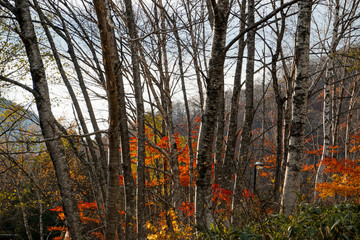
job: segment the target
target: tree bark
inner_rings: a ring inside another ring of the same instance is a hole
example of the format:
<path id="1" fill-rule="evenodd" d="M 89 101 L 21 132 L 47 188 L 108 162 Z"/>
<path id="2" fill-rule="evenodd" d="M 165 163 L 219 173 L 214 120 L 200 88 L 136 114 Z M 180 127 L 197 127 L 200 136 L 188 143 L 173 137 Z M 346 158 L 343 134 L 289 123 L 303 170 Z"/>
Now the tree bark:
<path id="1" fill-rule="evenodd" d="M 222 174 L 222 165 L 224 154 L 224 142 L 225 120 L 225 102 L 224 89 L 224 85 L 223 85 L 220 91 L 220 95 L 218 101 L 220 102 L 218 103 L 217 120 L 216 138 L 215 147 L 214 169 L 214 183 L 219 184 Z"/>
<path id="2" fill-rule="evenodd" d="M 118 53 L 117 49 L 113 51 L 115 51 L 115 64 L 114 64 L 116 76 L 118 95 L 119 112 L 120 116 L 120 122 L 119 126 L 120 130 L 122 163 L 125 191 L 125 239 L 136 239 L 137 235 L 136 230 L 137 218 L 136 214 L 137 207 L 136 188 L 135 183 L 132 172 L 132 162 L 130 154 L 130 145 L 128 121 L 126 103 L 126 98 L 123 78 L 122 67 L 122 62 Z M 113 39 L 115 47 L 115 35 Z"/>
<path id="3" fill-rule="evenodd" d="M 331 102 L 330 91 L 329 76 L 326 76 L 324 87 L 324 96 L 323 117 L 323 149 L 320 161 L 315 180 L 315 187 L 317 186 L 316 185 L 324 182 L 325 181 L 325 177 L 324 173 L 325 167 L 323 164 L 323 162 L 326 158 L 330 157 L 329 152 L 331 133 L 331 105 L 330 107 Z M 316 200 L 318 194 L 315 190 L 314 195 L 314 200 Z"/>
<path id="4" fill-rule="evenodd" d="M 289 72 L 285 69 L 287 69 L 286 64 L 284 60 L 282 60 L 282 65 L 284 69 L 287 89 L 286 94 L 286 100 L 284 108 L 284 124 L 283 145 L 283 157 L 281 167 L 281 175 L 280 186 L 283 186 L 284 182 L 284 178 L 288 159 L 289 145 L 290 133 L 291 117 L 293 106 L 293 83 L 294 75 L 295 71 L 293 69 L 289 75 Z M 284 59 L 284 57 L 282 53 L 281 54 L 281 58 Z"/>
<path id="5" fill-rule="evenodd" d="M 126 12 L 127 23 L 129 31 L 131 56 L 132 64 L 133 79 L 135 92 L 136 109 L 137 121 L 137 207 L 137 229 L 138 239 L 146 239 L 146 230 L 145 226 L 146 222 L 145 217 L 145 115 L 143 99 L 141 82 L 140 75 L 140 61 L 138 47 L 137 32 L 131 0 L 124 0 L 125 4 Z"/>
<path id="6" fill-rule="evenodd" d="M 281 11 L 281 26 L 276 25 L 277 33 L 277 42 L 276 49 L 272 57 L 271 72 L 275 97 L 277 105 L 277 123 L 276 146 L 276 159 L 275 178 L 273 192 L 274 197 L 274 201 L 276 204 L 279 200 L 280 194 L 279 189 L 280 191 L 281 175 L 281 167 L 283 156 L 283 125 L 284 107 L 285 97 L 282 96 L 281 90 L 278 83 L 277 70 L 277 63 L 279 56 L 281 52 L 283 38 L 285 30 L 285 21 L 286 17 L 283 11 Z"/>
<path id="7" fill-rule="evenodd" d="M 249 160 L 248 158 L 248 154 L 250 146 L 252 134 L 252 127 L 254 116 L 254 104 L 253 100 L 254 84 L 254 67 L 255 45 L 255 29 L 251 29 L 248 33 L 247 38 L 247 62 L 246 67 L 245 88 L 246 86 L 245 95 L 245 108 L 244 123 L 242 129 L 241 135 L 239 156 L 237 160 L 236 167 L 236 177 L 234 189 L 233 208 L 234 209 L 238 208 L 240 203 L 241 194 L 243 186 L 243 180 L 246 166 Z M 255 5 L 254 0 L 248 0 L 247 26 L 253 26 L 255 22 Z M 237 221 L 240 216 L 234 215 L 233 221 Z"/>
<path id="8" fill-rule="evenodd" d="M 236 145 L 238 137 L 238 122 L 239 102 L 242 85 L 241 81 L 243 60 L 243 55 L 245 47 L 244 35 L 238 39 L 238 49 L 236 66 L 234 80 L 233 92 L 230 104 L 230 112 L 229 123 L 227 131 L 227 141 L 225 145 L 224 155 L 215 171 L 219 171 L 222 173 L 215 173 L 220 175 L 218 183 L 221 188 L 231 191 L 234 191 L 235 182 L 236 162 L 235 155 L 236 157 Z M 240 21 L 240 25 L 239 32 L 243 32 L 246 25 L 245 21 L 246 17 L 246 0 L 242 0 L 241 5 Z M 231 208 L 235 207 L 233 202 Z"/>
<path id="9" fill-rule="evenodd" d="M 340 1 L 336 0 L 335 2 L 334 21 L 333 25 L 332 38 L 331 42 L 329 55 L 330 59 L 330 64 L 329 62 L 330 69 L 328 69 L 325 79 L 324 88 L 324 95 L 323 118 L 323 150 L 320 163 L 318 168 L 315 181 L 315 188 L 318 183 L 322 183 L 326 180 L 324 171 L 325 167 L 322 162 L 327 158 L 330 157 L 329 151 L 331 136 L 331 103 L 330 86 L 331 78 L 333 78 L 335 73 L 334 67 L 335 61 L 333 54 L 335 53 L 338 40 L 339 13 L 340 7 Z M 314 199 L 316 199 L 318 192 L 314 191 Z"/>
<path id="10" fill-rule="evenodd" d="M 105 239 L 117 239 L 117 233 L 119 201 L 119 184 L 120 160 L 119 149 L 120 145 L 119 126 L 119 110 L 115 63 L 117 50 L 115 44 L 115 37 L 113 28 L 108 20 L 110 19 L 110 11 L 107 2 L 99 0 L 93 0 L 94 6 L 98 20 L 98 26 L 100 33 L 105 73 L 107 83 L 109 118 L 109 149 L 108 180 L 106 204 L 105 235 Z"/>
<path id="11" fill-rule="evenodd" d="M 360 79 L 355 79 L 352 85 L 352 89 L 350 99 L 348 110 L 348 114 L 346 120 L 346 124 L 345 143 L 345 159 L 351 159 L 351 155 L 350 151 L 351 145 L 351 128 L 352 130 L 351 124 L 353 116 L 354 107 L 356 103 L 357 82 Z"/>
<path id="12" fill-rule="evenodd" d="M 251 140 L 252 132 L 252 127 L 254 115 L 254 103 L 253 99 L 254 89 L 254 67 L 255 45 L 255 29 L 248 31 L 247 42 L 247 62 L 246 69 L 245 88 L 246 86 L 245 95 L 245 108 L 244 123 L 241 134 L 240 151 L 238 162 L 238 166 L 237 170 L 238 178 L 242 176 L 244 172 L 244 168 L 248 160 L 248 153 Z M 255 4 L 253 0 L 248 1 L 247 26 L 253 26 L 255 22 Z M 240 181 L 237 182 L 240 183 Z"/>
<path id="13" fill-rule="evenodd" d="M 20 27 L 20 36 L 24 44 L 30 65 L 30 71 L 33 83 L 34 95 L 39 116 L 41 130 L 45 139 L 54 139 L 56 140 L 46 141 L 46 145 L 52 159 L 57 177 L 63 204 L 64 206 L 64 212 L 68 225 L 69 230 L 71 237 L 75 240 L 84 238 L 82 227 L 76 201 L 73 192 L 73 184 L 70 176 L 68 163 L 66 159 L 64 146 L 57 137 L 58 135 L 56 131 L 56 121 L 52 113 L 48 86 L 44 67 L 36 35 L 32 21 L 28 1 L 24 0 L 16 0 L 14 12 Z"/>
<path id="14" fill-rule="evenodd" d="M 234 173 L 235 173 L 234 168 L 236 163 L 235 160 L 235 154 L 236 144 L 238 136 L 238 115 L 240 94 L 242 85 L 241 82 L 243 59 L 243 55 L 245 47 L 244 35 L 239 38 L 238 44 L 238 48 L 237 61 L 234 79 L 233 95 L 232 96 L 230 110 L 230 117 L 228 130 L 228 134 L 226 146 L 225 155 L 222 165 L 222 177 L 220 182 L 220 186 L 225 189 L 229 190 L 233 190 L 234 183 L 232 178 Z M 240 19 L 242 19 L 239 32 L 243 32 L 245 28 L 246 8 L 246 0 L 242 0 L 241 7 L 241 12 Z"/>
<path id="15" fill-rule="evenodd" d="M 312 6 L 312 0 L 303 0 L 298 2 L 299 9 L 297 27 L 297 31 L 295 51 L 295 69 L 296 67 L 293 106 L 291 125 L 289 151 L 288 161 L 286 167 L 282 203 L 282 210 L 285 215 L 289 215 L 293 213 L 296 205 L 297 199 L 296 193 L 300 193 L 300 177 L 304 153 L 304 142 L 306 113 L 308 81 L 309 75 L 309 51 L 310 29 Z"/>
<path id="16" fill-rule="evenodd" d="M 224 64 L 226 53 L 224 50 L 226 38 L 226 33 L 229 10 L 229 2 L 226 0 L 217 1 L 217 3 L 213 2 L 214 18 L 212 44 L 209 65 L 209 75 L 207 79 L 205 106 L 200 128 L 198 144 L 197 163 L 197 169 L 198 177 L 196 183 L 195 210 L 196 220 L 197 225 L 209 228 L 214 220 L 212 216 L 211 188 L 212 186 L 211 177 L 213 144 L 214 142 L 214 132 L 216 127 L 218 100 L 222 86 L 224 83 Z"/>

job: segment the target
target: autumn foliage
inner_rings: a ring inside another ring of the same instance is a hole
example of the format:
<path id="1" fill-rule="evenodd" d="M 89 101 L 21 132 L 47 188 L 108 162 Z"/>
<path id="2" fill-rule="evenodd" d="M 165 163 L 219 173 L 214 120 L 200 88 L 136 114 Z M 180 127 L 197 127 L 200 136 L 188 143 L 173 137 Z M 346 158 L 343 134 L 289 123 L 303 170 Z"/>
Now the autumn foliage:
<path id="1" fill-rule="evenodd" d="M 333 157 L 327 157 L 322 162 L 326 167 L 324 171 L 328 177 L 328 181 L 321 183 L 316 186 L 316 190 L 320 192 L 320 197 L 324 198 L 333 197 L 336 195 L 346 197 L 346 198 L 353 197 L 357 201 L 359 201 L 360 193 L 360 159 L 337 159 Z M 360 150 L 360 136 L 352 136 L 353 148 L 349 151 L 354 154 Z M 337 147 L 332 147 L 332 152 L 337 153 Z"/>
<path id="2" fill-rule="evenodd" d="M 84 225 L 91 229 L 95 229 L 95 226 L 99 227 L 100 221 L 99 214 L 98 216 L 97 210 L 97 206 L 95 202 L 80 202 L 79 204 L 78 202 L 78 207 L 80 214 L 81 220 Z M 57 207 L 52 209 L 50 209 L 50 211 L 55 212 L 60 220 L 63 221 L 65 220 L 65 216 L 63 210 L 64 209 L 60 206 Z M 51 232 L 58 231 L 59 231 L 63 233 L 63 234 L 67 231 L 67 227 L 52 226 L 48 226 L 47 230 Z M 99 231 L 91 231 L 91 233 L 90 233 L 92 237 L 96 237 L 98 239 L 103 239 L 103 234 Z M 52 239 L 63 239 L 60 237 L 56 237 Z"/>
<path id="3" fill-rule="evenodd" d="M 145 161 L 146 167 L 146 187 L 151 192 L 156 192 L 159 196 L 147 195 L 146 205 L 150 212 L 152 221 L 146 223 L 146 228 L 148 232 L 148 239 L 190 239 L 194 231 L 193 221 L 194 215 L 194 203 L 187 198 L 178 209 L 169 208 L 158 198 L 166 199 L 169 197 L 171 186 L 171 169 L 167 158 L 163 151 L 169 152 L 169 140 L 168 136 L 160 137 L 154 134 L 153 130 L 147 126 L 146 130 L 147 138 L 153 142 L 153 144 L 146 143 L 146 156 Z M 190 165 L 189 147 L 185 138 L 179 134 L 175 134 L 176 146 L 177 146 L 180 183 L 186 192 L 190 189 L 190 176 L 191 174 L 195 184 L 196 178 L 196 172 L 190 173 Z M 95 202 L 84 202 L 80 201 L 78 204 L 81 220 L 85 227 L 89 229 L 92 237 L 102 239 L 104 234 L 100 231 L 91 231 L 101 226 L 101 222 L 97 206 Z M 230 215 L 231 203 L 233 194 L 232 191 L 220 188 L 218 184 L 213 184 L 212 191 L 212 200 L 215 206 L 213 214 L 226 220 Z M 135 181 L 137 176 L 136 162 L 137 160 L 137 137 L 135 136 L 130 139 L 130 146 L 132 161 L 132 174 Z M 62 222 L 66 219 L 62 207 L 59 206 L 50 210 L 57 214 L 58 219 Z M 68 228 L 59 226 L 49 226 L 47 231 L 56 232 L 66 232 Z M 254 197 L 254 194 L 246 188 L 243 193 L 244 198 Z M 119 186 L 124 187 L 124 176 L 120 175 L 119 182 Z M 197 142 L 195 140 L 195 135 L 192 148 L 196 149 Z M 121 216 L 125 215 L 125 211 L 118 209 Z M 193 134 L 196 135 L 198 127 L 195 127 Z M 193 168 L 195 169 L 197 161 L 193 161 Z M 122 216 L 120 220 L 122 227 L 124 224 Z"/>

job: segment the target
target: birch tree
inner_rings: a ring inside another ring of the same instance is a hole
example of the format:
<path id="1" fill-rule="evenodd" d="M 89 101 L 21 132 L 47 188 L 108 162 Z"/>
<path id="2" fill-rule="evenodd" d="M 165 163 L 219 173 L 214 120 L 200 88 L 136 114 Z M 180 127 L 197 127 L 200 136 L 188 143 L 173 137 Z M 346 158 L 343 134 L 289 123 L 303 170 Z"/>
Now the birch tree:
<path id="1" fill-rule="evenodd" d="M 329 52 L 330 59 L 329 68 L 326 75 L 325 79 L 324 88 L 324 95 L 323 118 L 323 150 L 320 163 L 317 172 L 316 176 L 315 185 L 324 182 L 325 178 L 324 171 L 325 167 L 322 163 L 326 158 L 330 157 L 329 152 L 330 143 L 331 137 L 331 104 L 330 87 L 331 77 L 334 73 L 334 64 L 335 60 L 333 56 L 335 52 L 338 40 L 339 13 L 340 1 L 336 0 L 335 3 L 335 7 L 333 27 L 331 44 L 330 47 L 330 54 Z M 315 198 L 317 194 L 315 191 Z"/>
<path id="2" fill-rule="evenodd" d="M 303 161 L 304 153 L 305 128 L 308 80 L 309 76 L 309 56 L 310 34 L 310 28 L 312 8 L 312 0 L 303 0 L 298 2 L 298 12 L 297 29 L 295 51 L 295 82 L 293 100 L 293 105 L 290 136 L 288 159 L 286 167 L 283 191 L 282 204 L 282 210 L 285 215 L 290 215 L 294 210 L 297 200 L 297 195 L 300 191 L 300 184 L 301 170 Z"/>

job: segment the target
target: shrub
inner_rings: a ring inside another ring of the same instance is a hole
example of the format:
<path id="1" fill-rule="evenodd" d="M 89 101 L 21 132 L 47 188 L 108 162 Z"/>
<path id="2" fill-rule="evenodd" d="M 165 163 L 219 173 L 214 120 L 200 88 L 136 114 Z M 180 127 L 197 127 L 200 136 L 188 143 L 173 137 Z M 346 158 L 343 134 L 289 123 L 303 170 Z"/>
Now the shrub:
<path id="1" fill-rule="evenodd" d="M 234 226 L 227 228 L 222 225 L 213 227 L 207 231 L 203 231 L 199 236 L 200 239 L 240 239 L 244 240 L 273 239 L 279 240 L 286 239 L 298 240 L 311 239 L 360 239 L 360 206 L 356 204 L 336 204 L 329 206 L 318 206 L 313 204 L 301 203 L 294 215 L 287 217 L 281 214 L 272 215 L 268 216 L 265 220 L 260 223 L 256 222 L 250 223 L 246 227 L 238 228 Z"/>

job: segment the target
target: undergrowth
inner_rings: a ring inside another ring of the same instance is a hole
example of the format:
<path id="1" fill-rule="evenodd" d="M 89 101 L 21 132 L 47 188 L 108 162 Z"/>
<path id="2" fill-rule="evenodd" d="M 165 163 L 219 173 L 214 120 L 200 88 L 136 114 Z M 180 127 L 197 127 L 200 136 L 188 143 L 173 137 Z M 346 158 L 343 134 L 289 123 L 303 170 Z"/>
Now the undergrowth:
<path id="1" fill-rule="evenodd" d="M 239 228 L 235 226 L 229 227 L 222 225 L 212 226 L 210 230 L 199 229 L 201 232 L 199 239 L 209 239 L 233 240 L 237 239 L 246 240 L 255 240 L 272 239 L 276 240 L 289 239 L 295 240 L 314 239 L 321 239 L 325 240 L 338 239 L 350 239 L 348 240 L 360 239 L 360 205 L 356 204 L 345 203 L 328 206 L 320 206 L 313 204 L 305 203 L 301 203 L 294 214 L 288 217 L 282 214 L 276 214 L 270 215 L 261 222 L 253 222 L 244 227 Z"/>

